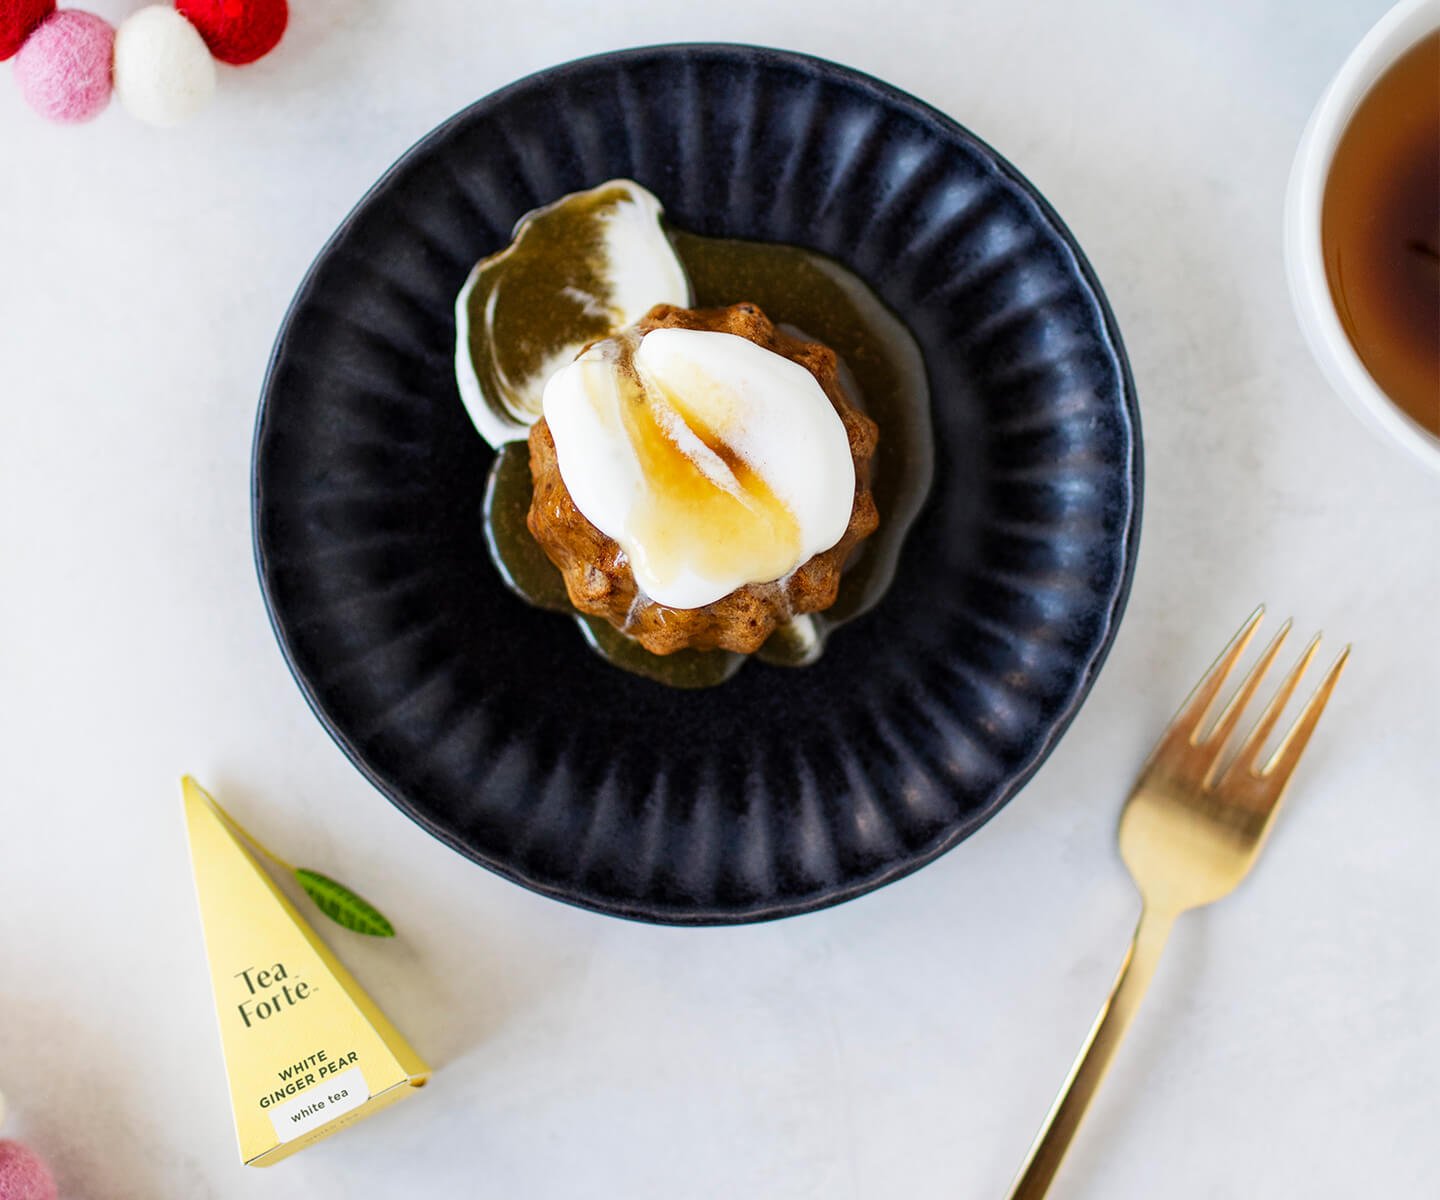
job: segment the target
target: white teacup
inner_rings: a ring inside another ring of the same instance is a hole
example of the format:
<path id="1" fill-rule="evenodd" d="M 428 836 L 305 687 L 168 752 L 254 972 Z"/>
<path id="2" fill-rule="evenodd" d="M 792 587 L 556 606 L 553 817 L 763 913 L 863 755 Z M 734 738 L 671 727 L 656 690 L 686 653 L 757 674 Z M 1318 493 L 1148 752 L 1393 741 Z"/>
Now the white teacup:
<path id="1" fill-rule="evenodd" d="M 1440 0 L 1402 0 L 1370 30 L 1341 66 L 1316 107 L 1301 138 L 1289 181 L 1285 207 L 1285 258 L 1293 303 L 1301 326 L 1314 355 L 1333 387 L 1348 400 L 1365 424 L 1440 474 L 1440 440 L 1405 415 L 1382 391 L 1365 368 L 1340 322 L 1330 291 L 1321 247 L 1321 215 L 1325 186 L 1336 147 L 1361 100 L 1388 68 L 1420 39 L 1440 27 Z"/>

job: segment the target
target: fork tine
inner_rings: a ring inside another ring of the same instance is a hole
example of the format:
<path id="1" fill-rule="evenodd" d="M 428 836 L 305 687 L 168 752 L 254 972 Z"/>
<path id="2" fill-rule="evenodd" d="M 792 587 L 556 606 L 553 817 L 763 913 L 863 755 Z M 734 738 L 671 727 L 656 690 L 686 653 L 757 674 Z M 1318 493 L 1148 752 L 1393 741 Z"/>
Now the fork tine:
<path id="1" fill-rule="evenodd" d="M 1214 758 L 1206 775 L 1205 786 L 1209 787 L 1219 772 L 1223 753 L 1248 705 L 1271 667 L 1292 628 L 1293 622 L 1287 619 L 1246 676 L 1209 733 L 1204 737 L 1204 744 L 1214 749 Z"/>
<path id="2" fill-rule="evenodd" d="M 1309 699 L 1262 772 L 1263 776 L 1276 782 L 1282 788 L 1297 764 L 1339 679 L 1348 660 L 1351 648 L 1348 644 L 1338 656 Z"/>
<path id="3" fill-rule="evenodd" d="M 1249 644 L 1266 610 L 1262 604 L 1254 611 L 1189 696 L 1171 724 L 1171 733 L 1183 733 L 1192 746 L 1199 741 L 1201 729 L 1206 715 L 1213 705 L 1226 680 Z"/>
<path id="4" fill-rule="evenodd" d="M 1318 633 L 1308 644 L 1298 660 L 1286 676 L 1245 739 L 1222 780 L 1222 785 L 1233 776 L 1245 772 L 1260 773 L 1257 767 L 1259 753 L 1278 721 L 1318 649 L 1320 638 Z"/>
<path id="5" fill-rule="evenodd" d="M 1287 619 L 1278 631 L 1245 678 L 1205 739 L 1206 742 L 1217 741 L 1221 743 L 1230 736 L 1243 713 L 1277 656 L 1293 626 L 1293 622 Z"/>

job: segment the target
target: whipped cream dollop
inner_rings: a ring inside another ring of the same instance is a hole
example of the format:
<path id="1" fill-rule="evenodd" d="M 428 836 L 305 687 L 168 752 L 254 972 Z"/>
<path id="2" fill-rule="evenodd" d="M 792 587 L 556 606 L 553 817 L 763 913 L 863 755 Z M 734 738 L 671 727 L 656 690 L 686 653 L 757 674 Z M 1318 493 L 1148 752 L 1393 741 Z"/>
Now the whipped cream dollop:
<path id="1" fill-rule="evenodd" d="M 659 328 L 640 336 L 630 331 L 598 343 L 550 376 L 543 393 L 543 411 L 555 443 L 560 473 L 580 513 L 624 549 L 641 592 L 656 603 L 677 608 L 700 608 L 745 585 L 781 579 L 814 555 L 835 545 L 845 533 L 854 503 L 855 472 L 844 423 L 817 380 L 805 367 L 733 333 Z"/>
<path id="2" fill-rule="evenodd" d="M 494 446 L 524 438 L 540 413 L 544 385 L 556 369 L 571 362 L 586 345 L 636 322 L 656 304 L 688 305 L 691 285 L 662 225 L 663 209 L 655 196 L 635 182 L 621 179 L 569 195 L 522 217 L 507 248 L 477 263 L 456 299 L 456 378 L 461 397 L 479 433 Z"/>

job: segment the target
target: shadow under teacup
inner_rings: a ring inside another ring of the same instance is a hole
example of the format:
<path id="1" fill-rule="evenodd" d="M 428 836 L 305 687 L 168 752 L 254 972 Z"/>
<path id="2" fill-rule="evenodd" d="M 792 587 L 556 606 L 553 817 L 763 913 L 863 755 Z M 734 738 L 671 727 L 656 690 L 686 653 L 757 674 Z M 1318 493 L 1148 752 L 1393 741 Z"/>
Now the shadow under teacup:
<path id="1" fill-rule="evenodd" d="M 1440 473 L 1440 0 L 1404 0 L 1382 18 L 1351 53 L 1321 98 L 1302 137 L 1291 174 L 1285 212 L 1285 253 L 1291 292 L 1298 319 L 1315 356 L 1331 383 L 1370 427 Z"/>

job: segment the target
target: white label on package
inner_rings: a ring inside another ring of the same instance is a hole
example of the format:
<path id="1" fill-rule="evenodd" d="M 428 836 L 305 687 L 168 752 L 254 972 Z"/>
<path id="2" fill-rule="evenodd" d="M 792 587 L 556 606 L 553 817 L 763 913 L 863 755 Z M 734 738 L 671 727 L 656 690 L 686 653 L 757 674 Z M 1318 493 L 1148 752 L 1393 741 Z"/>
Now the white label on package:
<path id="1" fill-rule="evenodd" d="M 369 1098 L 368 1088 L 359 1067 L 353 1067 L 324 1080 L 295 1099 L 269 1109 L 269 1115 L 280 1143 L 289 1142 L 316 1128 L 327 1124 L 346 1113 L 363 1105 Z"/>

